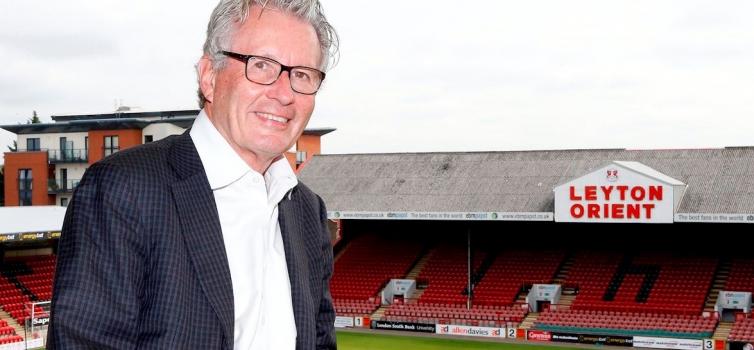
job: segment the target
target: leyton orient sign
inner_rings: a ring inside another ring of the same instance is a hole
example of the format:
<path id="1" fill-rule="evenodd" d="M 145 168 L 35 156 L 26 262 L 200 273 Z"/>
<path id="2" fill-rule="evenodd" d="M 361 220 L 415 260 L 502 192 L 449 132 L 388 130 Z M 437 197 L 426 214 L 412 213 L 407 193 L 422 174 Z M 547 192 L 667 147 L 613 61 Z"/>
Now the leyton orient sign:
<path id="1" fill-rule="evenodd" d="M 662 174 L 640 163 L 634 162 L 615 162 L 554 188 L 555 204 L 555 221 L 562 222 L 614 222 L 637 223 L 673 223 L 675 205 L 685 189 L 685 185 L 679 181 Z"/>

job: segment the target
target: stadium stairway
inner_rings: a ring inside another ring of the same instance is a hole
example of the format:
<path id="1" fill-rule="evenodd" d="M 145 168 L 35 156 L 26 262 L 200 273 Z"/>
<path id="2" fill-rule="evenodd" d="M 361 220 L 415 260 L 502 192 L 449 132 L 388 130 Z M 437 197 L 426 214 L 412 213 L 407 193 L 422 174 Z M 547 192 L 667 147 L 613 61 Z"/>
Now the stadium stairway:
<path id="1" fill-rule="evenodd" d="M 519 327 L 520 328 L 528 330 L 534 327 L 534 323 L 539 316 L 541 314 L 539 313 L 530 312 L 524 319 L 520 324 Z"/>
<path id="2" fill-rule="evenodd" d="M 391 305 L 381 305 L 375 312 L 370 315 L 370 320 L 382 320 L 384 317 L 385 312 L 389 307 Z"/>
<path id="3" fill-rule="evenodd" d="M 730 334 L 734 324 L 733 322 L 724 322 L 720 321 L 712 337 L 713 339 L 726 340 L 727 340 Z"/>
<path id="4" fill-rule="evenodd" d="M 570 309 L 571 306 L 576 297 L 576 295 L 568 295 L 562 294 L 558 304 L 557 303 L 557 308 L 560 310 L 566 310 Z"/>
<path id="5" fill-rule="evenodd" d="M 351 244 L 352 242 L 350 241 L 348 242 L 346 242 L 343 246 L 339 248 L 339 250 L 336 254 L 333 259 L 333 263 L 335 263 L 347 250 Z"/>
<path id="6" fill-rule="evenodd" d="M 431 256 L 434 250 L 429 249 L 426 254 L 424 254 L 416 263 L 405 277 L 407 279 L 411 279 L 415 280 L 421 272 L 427 263 Z"/>
<path id="7" fill-rule="evenodd" d="M 558 310 L 568 310 L 576 297 L 575 295 L 570 295 L 562 294 L 558 304 L 556 306 Z M 522 322 L 519 327 L 527 330 L 533 328 L 534 324 L 539 316 L 541 314 L 532 312 L 526 316 Z"/>
<path id="8" fill-rule="evenodd" d="M 563 284 L 568 276 L 570 270 L 574 263 L 575 257 L 573 253 L 567 253 L 567 254 L 561 265 L 559 267 L 552 282 L 554 284 L 559 284 L 564 287 Z"/>
<path id="9" fill-rule="evenodd" d="M 22 339 L 25 335 L 25 332 L 24 327 L 17 322 L 11 315 L 6 312 L 1 308 L 0 309 L 0 320 L 2 320 L 6 321 L 7 325 L 13 327 L 14 330 L 16 335 L 22 337 Z M 25 337 L 24 340 L 25 342 Z"/>
<path id="10" fill-rule="evenodd" d="M 714 312 L 714 307 L 717 301 L 718 296 L 720 291 L 724 289 L 729 277 L 731 269 L 731 263 L 730 259 L 726 258 L 722 258 L 717 268 L 713 282 L 712 286 L 708 294 L 705 304 L 704 311 Z"/>

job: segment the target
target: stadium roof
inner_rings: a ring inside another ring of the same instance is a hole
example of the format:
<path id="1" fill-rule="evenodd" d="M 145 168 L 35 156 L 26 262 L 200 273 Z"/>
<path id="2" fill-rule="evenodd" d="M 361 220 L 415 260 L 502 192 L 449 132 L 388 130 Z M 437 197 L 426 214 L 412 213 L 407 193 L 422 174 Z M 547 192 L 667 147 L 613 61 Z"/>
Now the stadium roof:
<path id="1" fill-rule="evenodd" d="M 488 211 L 511 212 L 552 212 L 554 208 L 553 188 L 614 161 L 630 161 L 629 166 L 647 166 L 659 172 L 656 176 L 684 182 L 688 187 L 678 209 L 679 213 L 754 213 L 754 147 L 732 147 L 721 149 L 669 150 L 628 150 L 622 149 L 495 152 L 426 153 L 315 155 L 299 174 L 301 180 L 323 197 L 330 211 L 399 212 L 477 212 Z"/>
<path id="2" fill-rule="evenodd" d="M 40 232 L 57 231 L 61 230 L 66 210 L 66 208 L 61 206 L 25 206 L 21 207 L 0 207 L 0 234 L 33 233 Z"/>

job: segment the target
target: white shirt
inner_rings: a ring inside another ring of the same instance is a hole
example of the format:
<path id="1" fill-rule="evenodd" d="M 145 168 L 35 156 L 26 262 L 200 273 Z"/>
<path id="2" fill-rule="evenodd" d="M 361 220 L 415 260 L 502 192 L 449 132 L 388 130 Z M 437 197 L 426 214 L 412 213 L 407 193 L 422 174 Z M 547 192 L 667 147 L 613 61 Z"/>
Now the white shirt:
<path id="1" fill-rule="evenodd" d="M 202 109 L 196 119 L 190 133 L 201 160 L 215 199 L 231 274 L 234 300 L 234 350 L 295 349 L 296 329 L 291 298 L 291 289 L 278 217 L 278 204 L 297 183 L 297 179 L 285 157 L 272 163 L 263 176 L 247 165 L 220 134 Z"/>

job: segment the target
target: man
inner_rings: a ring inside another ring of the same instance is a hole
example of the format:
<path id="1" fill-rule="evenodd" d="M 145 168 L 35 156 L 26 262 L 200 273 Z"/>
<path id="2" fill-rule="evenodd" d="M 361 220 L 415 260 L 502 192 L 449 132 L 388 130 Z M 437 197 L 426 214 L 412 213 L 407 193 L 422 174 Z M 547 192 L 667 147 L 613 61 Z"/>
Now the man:
<path id="1" fill-rule="evenodd" d="M 322 200 L 298 181 L 282 154 L 292 146 L 308 122 L 336 34 L 326 20 L 317 0 L 222 0 L 211 16 L 203 56 L 197 64 L 201 111 L 190 132 L 118 153 L 90 167 L 78 187 L 66 215 L 60 242 L 47 349 L 335 349 L 334 312 L 328 286 L 332 270 L 332 252 L 326 222 L 326 211 Z"/>

